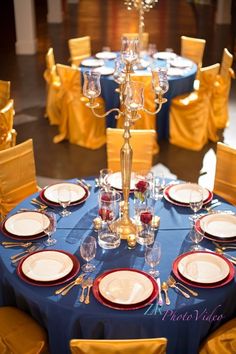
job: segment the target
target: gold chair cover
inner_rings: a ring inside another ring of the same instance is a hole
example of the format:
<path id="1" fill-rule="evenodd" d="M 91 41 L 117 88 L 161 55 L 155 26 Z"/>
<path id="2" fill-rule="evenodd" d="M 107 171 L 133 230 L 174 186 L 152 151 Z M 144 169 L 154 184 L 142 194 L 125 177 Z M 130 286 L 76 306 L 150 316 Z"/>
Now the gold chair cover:
<path id="1" fill-rule="evenodd" d="M 81 94 L 81 73 L 79 69 L 74 67 L 57 64 L 57 71 L 60 77 L 61 85 L 59 95 L 61 102 L 61 121 L 59 127 L 60 133 L 54 137 L 53 142 L 58 143 L 65 139 L 69 140 L 70 143 L 79 145 L 91 149 L 97 149 L 106 143 L 105 124 L 105 118 L 98 118 L 94 116 L 92 112 L 85 104 L 85 100 Z M 98 98 L 98 101 L 102 107 L 97 111 L 101 114 L 104 113 L 104 106 L 102 98 Z"/>
<path id="2" fill-rule="evenodd" d="M 231 320 L 222 325 L 208 337 L 201 347 L 200 350 L 199 354 L 217 354 L 215 353 L 224 354 L 231 354 L 236 353 L 236 318 L 235 318 Z"/>
<path id="3" fill-rule="evenodd" d="M 133 74 L 131 77 L 132 82 L 133 81 L 138 81 L 144 84 L 144 107 L 150 111 L 155 113 L 156 106 L 155 101 L 154 103 L 155 98 L 155 94 L 153 89 L 152 86 L 152 77 L 148 75 L 137 75 Z M 156 130 L 156 116 L 155 114 L 153 115 L 149 114 L 144 111 L 140 110 L 139 113 L 141 117 L 141 118 L 134 122 L 133 126 L 132 124 L 132 129 L 149 129 Z M 123 128 L 124 126 L 124 119 L 125 118 L 121 117 L 117 120 L 117 128 Z M 153 154 L 159 153 L 160 149 L 156 138 L 154 145 L 154 149 Z"/>
<path id="4" fill-rule="evenodd" d="M 2 109 L 7 104 L 9 99 L 10 99 L 10 81 L 6 81 L 0 80 L 0 109 Z"/>
<path id="5" fill-rule="evenodd" d="M 151 338 L 149 339 L 138 339 L 116 340 L 87 340 L 75 339 L 70 341 L 70 348 L 72 354 L 103 354 L 107 353 L 112 354 L 121 354 L 119 353 L 130 354 L 165 354 L 167 345 L 167 338 Z"/>
<path id="6" fill-rule="evenodd" d="M 51 125 L 56 125 L 60 124 L 61 117 L 61 113 L 60 102 L 58 96 L 59 91 L 60 87 L 60 79 L 56 71 L 56 67 L 55 62 L 53 48 L 49 48 L 49 49 L 46 55 L 46 69 L 44 73 L 44 78 L 47 84 L 46 110 L 46 115 L 48 118 Z"/>
<path id="7" fill-rule="evenodd" d="M 222 197 L 234 205 L 236 205 L 236 149 L 225 144 L 220 142 L 217 143 L 216 162 L 216 169 L 214 183 L 214 192 Z"/>
<path id="8" fill-rule="evenodd" d="M 154 148 L 157 137 L 155 130 L 131 130 L 131 135 L 130 144 L 133 150 L 133 154 L 132 171 L 136 172 L 145 171 L 143 170 L 149 171 L 152 166 L 152 160 L 154 153 Z M 107 162 L 108 168 L 115 172 L 121 170 L 120 163 L 120 150 L 124 142 L 123 138 L 123 134 L 124 130 L 116 128 L 107 128 Z"/>
<path id="9" fill-rule="evenodd" d="M 68 43 L 70 55 L 70 59 L 71 64 L 77 67 L 79 66 L 82 60 L 91 56 L 91 40 L 90 36 L 86 36 L 82 37 L 70 39 L 69 39 Z"/>
<path id="10" fill-rule="evenodd" d="M 29 140 L 8 149 L 0 151 L 0 216 L 3 217 L 13 208 L 24 199 L 28 196 L 34 193 L 38 190 L 36 180 L 35 165 L 33 149 L 33 143 L 31 138 Z"/>
<path id="11" fill-rule="evenodd" d="M 13 129 L 13 121 L 14 115 L 15 113 L 13 103 L 13 99 L 9 100 L 5 107 L 0 110 L 0 151 L 6 149 L 15 145 L 16 143 L 16 136 L 17 134 L 15 129 Z"/>
<path id="12" fill-rule="evenodd" d="M 197 151 L 201 150 L 208 140 L 217 141 L 218 139 L 216 126 L 215 127 L 212 109 L 210 103 L 215 78 L 219 70 L 219 64 L 214 64 L 214 65 L 200 69 L 200 89 L 188 95 L 182 95 L 175 98 L 171 101 L 170 115 L 170 142 L 175 145 L 188 149 Z"/>
<path id="13" fill-rule="evenodd" d="M 142 48 L 140 49 L 144 50 L 147 50 L 149 41 L 149 33 L 147 32 L 143 32 L 142 35 Z M 139 33 L 134 33 L 130 32 L 132 33 L 123 33 L 122 36 L 127 38 L 131 40 L 139 37 Z"/>
<path id="14" fill-rule="evenodd" d="M 231 79 L 236 77 L 234 71 L 231 67 L 233 62 L 233 55 L 224 47 L 219 76 L 218 74 L 214 87 L 211 102 L 213 108 L 213 112 L 215 124 L 218 129 L 223 129 L 228 126 L 229 122 L 228 102 L 231 86 Z"/>
<path id="15" fill-rule="evenodd" d="M 23 311 L 13 307 L 0 307 L 0 354 L 45 354 L 49 353 L 47 347 L 47 334 L 45 330 L 31 317 Z"/>

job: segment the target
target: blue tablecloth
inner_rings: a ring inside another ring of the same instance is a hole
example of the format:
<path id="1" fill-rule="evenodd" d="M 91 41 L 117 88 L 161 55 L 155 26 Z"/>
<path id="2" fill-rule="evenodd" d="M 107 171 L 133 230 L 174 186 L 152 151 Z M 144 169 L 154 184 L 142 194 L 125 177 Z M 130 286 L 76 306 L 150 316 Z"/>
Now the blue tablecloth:
<path id="1" fill-rule="evenodd" d="M 119 311 L 103 306 L 91 295 L 91 305 L 80 304 L 79 299 L 81 287 L 74 287 L 66 297 L 54 295 L 54 291 L 61 286 L 53 287 L 37 287 L 25 283 L 17 276 L 15 267 L 10 263 L 10 256 L 16 253 L 19 249 L 6 249 L 0 246 L 1 257 L 0 262 L 0 297 L 1 305 L 15 305 L 27 311 L 43 325 L 49 331 L 50 354 L 69 354 L 69 339 L 74 338 L 108 338 L 113 339 L 163 337 L 167 337 L 168 341 L 167 354 L 197 354 L 199 345 L 206 336 L 222 323 L 236 315 L 236 291 L 235 280 L 221 288 L 209 289 L 198 288 L 199 296 L 186 299 L 172 289 L 169 290 L 171 306 L 164 305 L 161 310 L 156 307 L 156 301 L 152 306 L 130 311 Z M 172 269 L 172 262 L 177 256 L 190 248 L 191 242 L 188 237 L 190 227 L 188 218 L 191 212 L 188 208 L 174 206 L 163 199 L 156 203 L 156 213 L 161 219 L 160 228 L 156 236 L 162 246 L 162 254 L 159 266 L 162 281 L 166 280 Z M 92 220 L 97 214 L 97 192 L 92 188 L 90 197 L 84 204 L 72 208 L 73 212 L 69 217 L 61 218 L 57 209 L 58 226 L 55 235 L 57 242 L 52 248 L 67 251 L 76 254 L 82 265 L 83 261 L 80 257 L 79 250 L 81 241 L 87 234 L 97 235 L 92 229 Z M 103 250 L 98 246 L 96 257 L 93 262 L 96 266 L 96 270 L 93 274 L 94 278 L 106 270 L 121 267 L 130 267 L 144 271 L 148 269 L 144 259 L 144 249 L 139 245 L 133 250 L 128 249 L 124 239 L 117 250 Z M 16 208 L 12 213 L 23 207 L 32 208 L 30 202 L 32 197 L 29 197 Z M 234 207 L 222 202 L 221 206 L 215 209 L 236 211 Z M 212 241 L 204 240 L 201 245 L 213 250 Z M 7 239 L 1 233 L 0 235 L 0 241 Z"/>
<path id="2" fill-rule="evenodd" d="M 169 89 L 165 96 L 168 100 L 163 106 L 161 110 L 158 114 L 156 122 L 156 129 L 158 133 L 158 139 L 160 140 L 164 139 L 169 140 L 169 111 L 172 98 L 185 93 L 189 93 L 193 91 L 193 85 L 197 69 L 196 63 L 193 63 L 192 67 L 184 71 L 184 73 L 180 76 L 168 76 L 169 85 Z M 105 102 L 106 111 L 110 110 L 110 109 L 119 107 L 119 95 L 114 90 L 119 86 L 114 80 L 112 75 L 107 76 L 103 75 L 101 77 L 101 95 Z M 116 127 L 116 122 L 115 117 L 116 113 L 110 113 L 107 118 L 107 127 Z M 165 66 L 167 61 L 162 60 L 153 60 L 154 65 Z M 114 67 L 114 60 L 106 60 L 105 65 L 109 67 Z M 91 70 L 91 68 L 81 66 L 82 73 L 87 70 Z M 143 71 L 143 74 L 147 73 L 147 70 L 138 70 L 137 72 L 141 74 Z"/>

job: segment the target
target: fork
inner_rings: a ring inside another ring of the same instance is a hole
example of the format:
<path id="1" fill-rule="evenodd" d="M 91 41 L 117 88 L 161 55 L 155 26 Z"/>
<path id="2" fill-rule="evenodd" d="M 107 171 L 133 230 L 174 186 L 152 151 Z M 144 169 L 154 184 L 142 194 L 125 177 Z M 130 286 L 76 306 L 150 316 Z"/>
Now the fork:
<path id="1" fill-rule="evenodd" d="M 39 202 L 35 200 L 31 200 L 31 204 L 38 206 L 40 209 L 40 210 L 44 210 L 48 208 L 48 206 Z"/>
<path id="2" fill-rule="evenodd" d="M 217 202 L 213 204 L 211 204 L 211 205 L 207 207 L 208 206 L 205 206 L 202 208 L 208 212 L 212 210 L 214 208 L 221 205 L 221 202 Z"/>
<path id="3" fill-rule="evenodd" d="M 223 246 L 218 243 L 213 241 L 213 244 L 217 247 L 224 251 L 230 249 L 236 249 L 236 245 L 228 246 L 230 245 L 226 246 Z"/>
<path id="4" fill-rule="evenodd" d="M 84 302 L 85 304 L 89 304 L 90 302 L 90 290 L 93 284 L 93 278 L 89 277 L 87 281 L 87 288 L 88 288 L 86 297 Z"/>
<path id="5" fill-rule="evenodd" d="M 175 288 L 186 298 L 190 298 L 190 295 L 188 294 L 175 284 L 175 281 L 171 280 L 171 278 L 168 278 L 167 280 L 167 284 L 170 286 L 168 287 Z"/>
<path id="6" fill-rule="evenodd" d="M 198 293 L 195 291 L 194 291 L 188 287 L 181 283 L 176 281 L 172 276 L 169 276 L 169 278 L 174 284 L 179 285 L 186 289 L 188 292 L 194 296 L 198 296 Z"/>
<path id="7" fill-rule="evenodd" d="M 84 276 L 84 274 L 79 275 L 75 280 L 74 280 L 68 284 L 61 288 L 60 288 L 55 291 L 55 295 L 58 295 L 67 290 L 69 291 L 73 286 L 79 284 L 79 280 L 81 282 Z M 64 294 L 65 296 L 65 293 Z"/>
<path id="8" fill-rule="evenodd" d="M 29 253 L 29 254 L 40 249 L 41 248 L 36 246 L 32 246 L 22 255 L 20 257 L 18 253 L 18 257 L 13 259 L 11 257 L 11 261 L 13 265 L 14 264 L 18 262 L 25 257 L 26 257 L 27 253 Z M 14 257 L 13 255 L 12 257 Z"/>
<path id="9" fill-rule="evenodd" d="M 30 246 L 27 250 L 24 251 L 11 256 L 10 259 L 13 260 L 17 258 L 26 253 L 30 253 L 30 252 L 35 250 L 37 247 L 36 245 L 34 245 Z"/>
<path id="10" fill-rule="evenodd" d="M 82 284 L 80 283 L 84 280 L 83 279 L 84 274 L 81 274 L 73 283 L 61 292 L 61 295 L 64 296 L 76 285 Z"/>

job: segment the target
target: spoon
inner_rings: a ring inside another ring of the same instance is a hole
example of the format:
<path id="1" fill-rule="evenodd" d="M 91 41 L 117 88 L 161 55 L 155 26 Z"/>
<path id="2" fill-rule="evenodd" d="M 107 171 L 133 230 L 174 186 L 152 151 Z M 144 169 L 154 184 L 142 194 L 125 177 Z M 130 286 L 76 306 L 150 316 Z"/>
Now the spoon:
<path id="1" fill-rule="evenodd" d="M 170 305 L 170 301 L 168 295 L 168 286 L 166 282 L 163 282 L 161 286 L 161 290 L 164 292 L 165 296 L 165 301 L 166 305 Z"/>

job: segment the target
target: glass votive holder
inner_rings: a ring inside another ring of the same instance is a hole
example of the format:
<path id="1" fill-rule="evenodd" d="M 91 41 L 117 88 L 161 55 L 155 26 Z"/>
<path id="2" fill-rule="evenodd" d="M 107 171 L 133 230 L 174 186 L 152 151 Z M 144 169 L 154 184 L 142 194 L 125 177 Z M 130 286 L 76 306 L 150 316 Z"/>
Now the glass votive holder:
<path id="1" fill-rule="evenodd" d="M 150 245 L 154 242 L 154 238 L 155 234 L 153 229 L 149 228 L 143 228 L 142 230 L 137 233 L 136 240 L 138 244 L 146 246 L 146 245 Z"/>
<path id="2" fill-rule="evenodd" d="M 103 224 L 101 228 L 98 231 L 98 243 L 101 248 L 106 249 L 114 249 L 119 247 L 121 241 L 120 234 L 119 230 L 113 230 L 110 225 L 106 223 L 107 224 Z"/>
<path id="3" fill-rule="evenodd" d="M 101 217 L 97 217 L 93 219 L 93 226 L 95 230 L 96 231 L 100 230 L 102 226 L 102 221 Z"/>
<path id="4" fill-rule="evenodd" d="M 132 234 L 132 233 L 128 235 L 127 238 L 127 244 L 129 249 L 133 249 L 135 248 L 137 243 L 136 234 Z"/>

